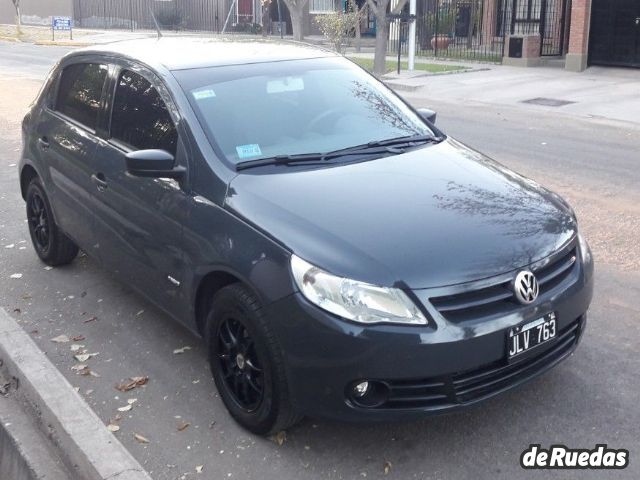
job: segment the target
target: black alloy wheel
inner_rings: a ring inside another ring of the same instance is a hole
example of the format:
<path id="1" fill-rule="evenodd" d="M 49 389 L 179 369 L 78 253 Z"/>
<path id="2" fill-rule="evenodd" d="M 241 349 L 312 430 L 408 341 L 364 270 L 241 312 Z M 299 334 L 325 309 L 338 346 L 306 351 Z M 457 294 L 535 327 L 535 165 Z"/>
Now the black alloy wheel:
<path id="1" fill-rule="evenodd" d="M 264 397 L 264 379 L 263 370 L 255 350 L 255 344 L 247 329 L 237 318 L 227 317 L 222 321 L 218 330 L 217 339 L 218 343 L 217 349 L 220 367 L 226 386 L 239 406 L 248 412 L 253 412 L 258 408 Z"/>
<path id="2" fill-rule="evenodd" d="M 51 245 L 50 226 L 50 221 L 44 199 L 42 197 L 39 192 L 35 191 L 28 199 L 27 208 L 29 228 L 32 235 L 34 245 L 38 251 L 46 254 L 49 250 Z"/>
<path id="3" fill-rule="evenodd" d="M 51 266 L 57 266 L 70 263 L 77 255 L 79 250 L 77 245 L 63 233 L 56 223 L 51 206 L 44 188 L 39 177 L 34 177 L 30 182 L 27 188 L 25 197 L 26 203 L 26 212 L 29 231 L 34 248 L 37 254 L 42 261 Z"/>

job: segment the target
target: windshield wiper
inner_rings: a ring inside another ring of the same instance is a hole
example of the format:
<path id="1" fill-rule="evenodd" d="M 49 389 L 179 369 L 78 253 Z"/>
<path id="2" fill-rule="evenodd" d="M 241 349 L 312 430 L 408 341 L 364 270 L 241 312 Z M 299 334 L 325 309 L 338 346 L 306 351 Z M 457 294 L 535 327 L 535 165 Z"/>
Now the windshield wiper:
<path id="1" fill-rule="evenodd" d="M 408 136 L 405 136 L 382 140 L 368 142 L 367 146 L 371 147 L 404 145 L 411 146 L 415 144 L 428 143 L 437 143 L 442 142 L 443 138 L 430 135 L 412 135 Z"/>
<path id="2" fill-rule="evenodd" d="M 279 155 L 240 162 L 236 166 L 236 171 L 257 167 L 272 165 L 282 165 L 305 164 L 312 165 L 317 164 L 321 164 L 329 160 L 343 156 L 368 154 L 372 155 L 379 154 L 399 154 L 405 151 L 396 147 L 386 146 L 381 146 L 373 149 L 369 144 L 359 145 L 359 146 L 346 148 L 324 153 L 311 153 L 299 154 Z"/>

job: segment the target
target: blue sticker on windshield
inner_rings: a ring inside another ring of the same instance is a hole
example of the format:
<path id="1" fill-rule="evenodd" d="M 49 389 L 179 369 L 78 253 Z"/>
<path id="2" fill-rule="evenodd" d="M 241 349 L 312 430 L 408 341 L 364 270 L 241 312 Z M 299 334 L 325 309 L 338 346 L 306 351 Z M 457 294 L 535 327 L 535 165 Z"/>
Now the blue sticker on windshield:
<path id="1" fill-rule="evenodd" d="M 212 98 L 216 96 L 214 91 L 210 89 L 206 89 L 204 90 L 195 91 L 194 90 L 193 95 L 196 100 L 200 100 L 210 98 Z"/>
<path id="2" fill-rule="evenodd" d="M 236 146 L 236 150 L 239 158 L 242 159 L 262 155 L 261 149 L 258 144 L 248 144 L 244 145 Z"/>

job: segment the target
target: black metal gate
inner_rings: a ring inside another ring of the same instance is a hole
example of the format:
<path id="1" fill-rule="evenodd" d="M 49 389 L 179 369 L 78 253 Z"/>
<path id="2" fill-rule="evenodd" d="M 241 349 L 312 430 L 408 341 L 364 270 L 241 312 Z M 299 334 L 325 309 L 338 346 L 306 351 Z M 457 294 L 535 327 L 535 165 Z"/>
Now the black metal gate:
<path id="1" fill-rule="evenodd" d="M 628 66 L 640 67 L 640 0 L 593 0 L 592 7 L 589 54 L 589 64 Z"/>
<path id="2" fill-rule="evenodd" d="M 567 11 L 567 0 L 509 0 L 508 10 L 510 17 L 510 31 L 512 35 L 540 35 L 540 56 L 558 56 L 564 53 L 565 26 Z"/>
<path id="3" fill-rule="evenodd" d="M 541 19 L 541 56 L 557 56 L 563 54 L 565 34 L 564 36 L 567 11 L 567 0 L 542 0 L 543 5 Z"/>

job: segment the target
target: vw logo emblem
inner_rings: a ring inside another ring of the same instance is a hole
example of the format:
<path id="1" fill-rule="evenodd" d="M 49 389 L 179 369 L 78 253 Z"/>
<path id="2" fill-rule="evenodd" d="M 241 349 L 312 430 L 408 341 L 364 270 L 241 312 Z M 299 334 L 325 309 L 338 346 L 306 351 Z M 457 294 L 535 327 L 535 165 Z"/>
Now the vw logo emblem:
<path id="1" fill-rule="evenodd" d="M 513 290 L 518 301 L 522 304 L 526 305 L 535 301 L 539 293 L 539 285 L 536 278 L 532 272 L 526 270 L 518 273 L 514 281 Z"/>

